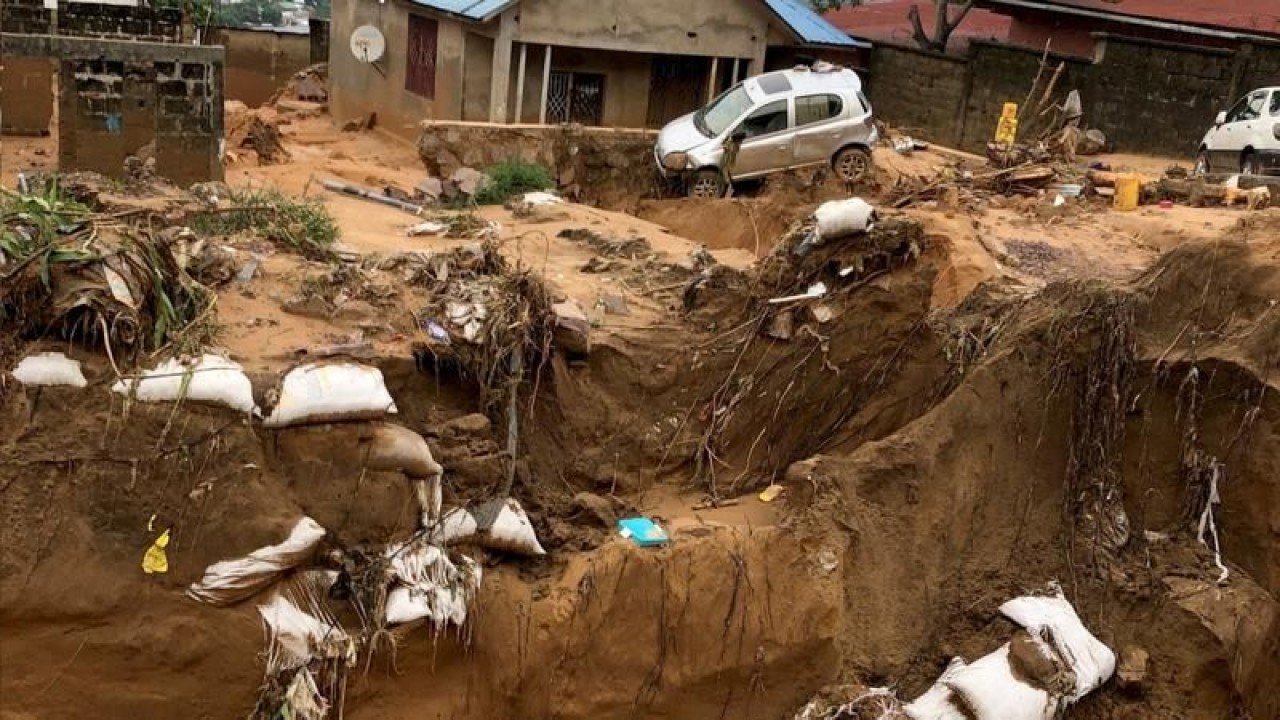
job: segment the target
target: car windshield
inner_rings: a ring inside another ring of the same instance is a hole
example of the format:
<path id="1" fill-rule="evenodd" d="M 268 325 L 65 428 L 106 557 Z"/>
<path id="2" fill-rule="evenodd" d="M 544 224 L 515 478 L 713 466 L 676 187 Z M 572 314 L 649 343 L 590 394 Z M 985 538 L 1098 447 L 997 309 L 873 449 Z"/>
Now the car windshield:
<path id="1" fill-rule="evenodd" d="M 727 130 L 731 125 L 736 120 L 751 107 L 752 102 L 743 85 L 739 84 L 725 93 L 694 115 L 695 124 L 699 131 L 708 137 L 714 138 L 719 136 Z"/>

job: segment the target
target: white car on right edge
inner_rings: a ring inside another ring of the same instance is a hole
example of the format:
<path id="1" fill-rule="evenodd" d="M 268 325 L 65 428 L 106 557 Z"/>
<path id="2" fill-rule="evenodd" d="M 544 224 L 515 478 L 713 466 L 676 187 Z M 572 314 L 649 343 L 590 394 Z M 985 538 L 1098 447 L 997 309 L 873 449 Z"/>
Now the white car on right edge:
<path id="1" fill-rule="evenodd" d="M 1280 174 L 1280 86 L 1255 90 L 1242 98 L 1227 112 L 1219 113 L 1212 128 L 1206 133 L 1200 145 L 1195 168 L 1198 175 L 1220 172 L 1250 175 Z"/>

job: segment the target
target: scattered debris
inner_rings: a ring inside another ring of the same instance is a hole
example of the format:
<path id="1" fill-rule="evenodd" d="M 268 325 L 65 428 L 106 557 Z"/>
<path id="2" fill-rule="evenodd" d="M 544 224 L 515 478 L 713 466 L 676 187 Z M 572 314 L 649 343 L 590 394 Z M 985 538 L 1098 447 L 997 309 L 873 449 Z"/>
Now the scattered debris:
<path id="1" fill-rule="evenodd" d="M 326 189 L 336 193 L 353 196 L 399 209 L 415 215 L 421 214 L 423 210 L 421 206 L 402 201 L 379 192 L 341 181 L 333 180 L 324 180 L 323 185 Z"/>
<path id="2" fill-rule="evenodd" d="M 406 231 L 406 236 L 415 237 L 442 234 L 449 230 L 450 226 L 445 223 L 434 221 L 426 221 L 410 226 Z"/>
<path id="3" fill-rule="evenodd" d="M 1120 652 L 1116 675 L 1120 689 L 1130 693 L 1140 693 L 1146 685 L 1148 673 L 1149 655 L 1147 651 L 1139 647 L 1130 645 L 1124 647 Z"/>
<path id="4" fill-rule="evenodd" d="M 166 549 L 170 542 L 170 530 L 166 529 L 155 539 L 144 555 L 141 565 L 144 572 L 149 575 L 154 574 L 164 574 L 168 572 L 169 566 Z"/>
<path id="5" fill-rule="evenodd" d="M 601 295 L 598 304 L 606 314 L 615 315 L 630 315 L 630 310 L 625 297 L 619 294 L 613 293 L 606 293 Z"/>
<path id="6" fill-rule="evenodd" d="M 648 518 L 641 517 L 623 519 L 618 521 L 619 533 L 624 539 L 629 539 L 638 546 L 645 547 L 653 547 L 665 545 L 669 541 L 665 530 Z"/>
<path id="7" fill-rule="evenodd" d="M 772 502 L 785 492 L 785 486 L 776 484 L 772 484 L 758 494 L 758 499 L 762 502 L 768 503 Z"/>
<path id="8" fill-rule="evenodd" d="M 590 339 L 591 323 L 582 309 L 572 299 L 552 304 L 551 309 L 554 315 L 555 343 L 565 351 L 584 354 L 590 352 Z"/>
<path id="9" fill-rule="evenodd" d="M 192 335 L 194 325 L 206 318 L 215 298 L 212 292 L 189 276 L 174 253 L 174 247 L 149 231 L 99 224 L 98 217 L 86 207 L 61 195 L 55 186 L 45 195 L 1 195 L 4 225 L 0 241 L 0 263 L 5 269 L 5 282 L 0 285 L 0 320 L 27 337 L 50 335 L 100 342 L 117 351 L 157 350 L 186 336 L 196 346 L 203 339 Z"/>

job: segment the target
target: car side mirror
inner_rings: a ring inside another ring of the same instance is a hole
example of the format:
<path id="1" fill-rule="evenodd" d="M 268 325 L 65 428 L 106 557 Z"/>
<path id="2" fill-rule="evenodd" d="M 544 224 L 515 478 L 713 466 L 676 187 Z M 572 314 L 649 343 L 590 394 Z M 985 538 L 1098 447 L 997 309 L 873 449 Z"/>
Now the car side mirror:
<path id="1" fill-rule="evenodd" d="M 1219 112 L 1215 119 L 1215 125 L 1221 125 L 1225 124 L 1227 116 L 1225 112 Z"/>
<path id="2" fill-rule="evenodd" d="M 734 131 L 730 137 L 731 140 L 736 143 L 740 143 L 744 141 L 747 137 L 746 131 L 742 129 L 739 129 Z"/>

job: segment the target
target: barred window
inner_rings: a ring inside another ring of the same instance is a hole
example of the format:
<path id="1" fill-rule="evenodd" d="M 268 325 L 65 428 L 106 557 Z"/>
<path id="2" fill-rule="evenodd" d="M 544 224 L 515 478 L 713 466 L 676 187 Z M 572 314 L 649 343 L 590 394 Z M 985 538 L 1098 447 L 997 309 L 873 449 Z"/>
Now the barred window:
<path id="1" fill-rule="evenodd" d="M 438 23 L 433 19 L 410 15 L 409 19 L 406 64 L 406 90 L 428 99 L 434 99 L 436 79 L 436 66 Z"/>

